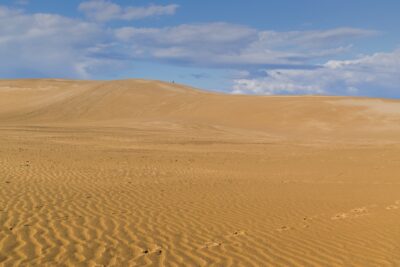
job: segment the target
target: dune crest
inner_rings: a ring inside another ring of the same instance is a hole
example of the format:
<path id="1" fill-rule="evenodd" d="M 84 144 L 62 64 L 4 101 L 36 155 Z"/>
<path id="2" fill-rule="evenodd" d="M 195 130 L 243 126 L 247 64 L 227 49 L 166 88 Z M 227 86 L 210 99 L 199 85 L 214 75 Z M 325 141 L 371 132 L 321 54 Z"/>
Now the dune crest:
<path id="1" fill-rule="evenodd" d="M 220 127 L 229 128 L 231 132 L 238 130 L 272 134 L 281 136 L 296 137 L 292 132 L 303 135 L 300 139 L 309 135 L 310 138 L 331 138 L 336 139 L 340 137 L 354 139 L 375 138 L 377 133 L 384 136 L 386 140 L 396 139 L 400 129 L 397 123 L 400 119 L 400 102 L 391 100 L 346 97 L 306 96 L 291 97 L 281 96 L 270 97 L 220 94 L 202 91 L 176 84 L 157 81 L 136 80 L 104 81 L 34 80 L 17 80 L 13 81 L 0 81 L 0 118 L 3 123 L 41 124 L 56 124 L 114 126 L 126 127 L 143 123 L 150 125 L 179 125 L 183 127 Z"/>

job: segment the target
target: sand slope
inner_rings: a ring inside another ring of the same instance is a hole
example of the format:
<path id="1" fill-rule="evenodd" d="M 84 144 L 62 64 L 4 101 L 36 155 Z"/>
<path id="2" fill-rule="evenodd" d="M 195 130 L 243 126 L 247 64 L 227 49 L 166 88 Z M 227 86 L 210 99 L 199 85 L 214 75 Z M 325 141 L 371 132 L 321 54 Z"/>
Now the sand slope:
<path id="1" fill-rule="evenodd" d="M 228 95 L 206 92 L 176 84 L 139 80 L 111 81 L 21 80 L 2 80 L 0 86 L 0 266 L 393 266 L 400 265 L 400 145 L 400 102 L 380 99 L 308 96 L 304 97 L 271 97 Z"/>

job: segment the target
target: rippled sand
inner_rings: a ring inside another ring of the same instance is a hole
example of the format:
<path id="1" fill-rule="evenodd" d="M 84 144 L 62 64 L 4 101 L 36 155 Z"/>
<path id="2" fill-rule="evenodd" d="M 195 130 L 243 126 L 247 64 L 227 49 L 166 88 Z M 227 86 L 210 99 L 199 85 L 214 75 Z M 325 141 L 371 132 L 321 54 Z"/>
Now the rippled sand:
<path id="1" fill-rule="evenodd" d="M 282 97 L 236 96 L 208 93 L 173 84 L 138 80 L 103 82 L 48 80 L 24 80 L 20 81 L 0 81 L 0 266 L 398 266 L 400 262 L 400 102 L 376 99 L 329 97 Z"/>

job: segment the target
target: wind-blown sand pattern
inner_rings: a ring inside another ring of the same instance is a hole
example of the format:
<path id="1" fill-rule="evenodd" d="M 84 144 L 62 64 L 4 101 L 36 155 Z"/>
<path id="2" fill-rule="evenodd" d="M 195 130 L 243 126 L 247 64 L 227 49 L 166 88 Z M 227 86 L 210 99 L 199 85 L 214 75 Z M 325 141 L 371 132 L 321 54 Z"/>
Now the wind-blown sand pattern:
<path id="1" fill-rule="evenodd" d="M 272 97 L 227 95 L 204 92 L 179 85 L 152 81 L 135 80 L 104 82 L 50 80 L 2 80 L 0 86 L 0 266 L 400 266 L 400 102 L 387 100 L 337 97 Z"/>

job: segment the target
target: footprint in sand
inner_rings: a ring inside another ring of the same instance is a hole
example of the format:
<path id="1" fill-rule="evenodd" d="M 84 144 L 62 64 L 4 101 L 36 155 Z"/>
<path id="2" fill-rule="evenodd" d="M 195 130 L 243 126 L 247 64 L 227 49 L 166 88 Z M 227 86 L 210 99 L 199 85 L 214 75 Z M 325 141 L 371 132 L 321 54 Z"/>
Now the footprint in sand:
<path id="1" fill-rule="evenodd" d="M 294 230 L 294 228 L 293 227 L 283 226 L 281 227 L 276 229 L 276 231 L 281 232 L 292 230 Z"/>
<path id="2" fill-rule="evenodd" d="M 345 213 L 340 213 L 338 214 L 334 215 L 336 216 L 331 217 L 332 220 L 338 220 L 347 218 L 349 216 Z"/>
<path id="3" fill-rule="evenodd" d="M 339 213 L 330 218 L 333 220 L 339 220 L 349 218 L 356 218 L 362 216 L 368 215 L 369 213 L 367 208 L 366 207 L 363 207 L 359 208 L 355 208 L 346 213 Z"/>
<path id="4" fill-rule="evenodd" d="M 368 214 L 368 211 L 366 207 L 361 207 L 363 208 L 356 208 L 350 211 L 352 216 L 355 217 L 363 216 Z"/>
<path id="5" fill-rule="evenodd" d="M 243 230 L 239 230 L 237 231 L 236 231 L 226 236 L 227 237 L 232 237 L 244 235 L 247 233 Z"/>
<path id="6" fill-rule="evenodd" d="M 351 210 L 352 213 L 363 213 L 367 212 L 367 209 L 364 207 L 360 208 L 356 208 Z"/>
<path id="7" fill-rule="evenodd" d="M 229 234 L 224 236 L 223 239 L 227 239 L 227 244 L 233 245 L 237 244 L 234 242 L 230 242 L 233 241 L 228 239 L 231 238 L 242 236 L 246 234 L 247 233 L 243 230 L 237 230 L 239 231 L 235 231 Z M 223 245 L 223 242 L 217 241 L 208 241 L 210 242 L 206 242 L 205 245 L 200 248 L 208 248 L 219 247 Z"/>
<path id="8" fill-rule="evenodd" d="M 142 253 L 145 255 L 152 254 L 154 254 L 161 255 L 163 251 L 161 247 L 157 245 L 153 245 L 153 246 L 148 247 L 150 248 L 143 249 Z"/>
<path id="9" fill-rule="evenodd" d="M 314 219 L 317 219 L 318 217 L 318 215 L 314 215 L 312 216 L 305 216 L 300 224 L 302 228 L 309 228 L 311 223 L 313 223 Z"/>
<path id="10" fill-rule="evenodd" d="M 201 248 L 209 248 L 218 247 L 222 245 L 222 243 L 220 242 L 213 242 L 212 241 L 205 243 L 205 245 Z"/>

